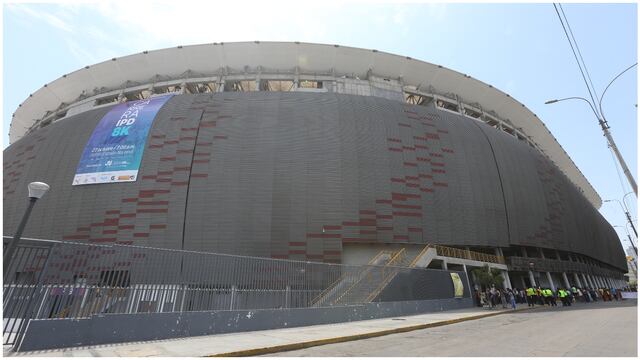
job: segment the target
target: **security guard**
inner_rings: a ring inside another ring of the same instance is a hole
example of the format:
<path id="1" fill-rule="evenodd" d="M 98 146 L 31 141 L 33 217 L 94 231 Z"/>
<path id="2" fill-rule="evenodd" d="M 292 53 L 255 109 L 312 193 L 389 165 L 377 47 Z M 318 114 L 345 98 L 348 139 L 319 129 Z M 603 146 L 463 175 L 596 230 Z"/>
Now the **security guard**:
<path id="1" fill-rule="evenodd" d="M 536 293 L 537 301 L 538 301 L 540 305 L 544 305 L 544 302 L 543 291 L 539 285 L 536 289 Z"/>
<path id="2" fill-rule="evenodd" d="M 544 305 L 548 305 L 551 306 L 551 290 L 547 288 L 546 288 L 542 290 L 542 294 L 544 298 Z"/>
<path id="3" fill-rule="evenodd" d="M 536 293 L 534 288 L 532 287 L 530 287 L 526 289 L 527 300 L 529 308 L 530 307 L 534 307 L 535 305 L 536 297 Z"/>
<path id="4" fill-rule="evenodd" d="M 561 301 L 563 306 L 568 306 L 567 303 L 567 293 L 564 289 L 560 288 L 559 290 L 558 288 L 558 297 L 559 297 Z"/>

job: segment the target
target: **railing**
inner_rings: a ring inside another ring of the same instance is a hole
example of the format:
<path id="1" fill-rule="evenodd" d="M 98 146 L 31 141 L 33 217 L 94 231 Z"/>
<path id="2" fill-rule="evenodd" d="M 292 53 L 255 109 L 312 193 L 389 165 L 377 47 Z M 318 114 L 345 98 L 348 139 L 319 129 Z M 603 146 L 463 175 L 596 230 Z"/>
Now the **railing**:
<path id="1" fill-rule="evenodd" d="M 504 257 L 495 255 L 487 254 L 479 252 L 455 248 L 438 245 L 434 245 L 438 255 L 441 256 L 458 258 L 490 263 L 506 264 Z"/>
<path id="2" fill-rule="evenodd" d="M 392 280 L 396 276 L 400 269 L 397 265 L 402 265 L 406 261 L 407 255 L 404 247 L 387 263 L 383 271 L 382 275 L 383 279 L 377 287 L 366 298 L 365 302 L 369 302 L 373 301 Z"/>
<path id="3" fill-rule="evenodd" d="M 380 261 L 385 261 L 382 267 L 378 268 L 370 268 L 366 269 L 360 274 L 359 278 L 355 281 L 340 295 L 333 302 L 332 300 L 331 305 L 340 304 L 346 304 L 355 302 L 360 303 L 364 302 L 362 299 L 368 296 L 360 294 L 372 285 L 372 283 L 376 283 L 378 278 L 382 277 L 386 270 L 394 256 L 392 251 L 388 250 L 381 250 L 369 263 L 369 265 L 378 265 Z M 388 261 L 384 258 L 392 258 Z"/>
<path id="4" fill-rule="evenodd" d="M 415 266 L 419 260 L 423 257 L 430 248 L 433 248 L 433 245 L 429 244 L 427 244 L 421 251 L 412 261 L 409 266 L 410 267 L 415 267 Z"/>
<path id="5" fill-rule="evenodd" d="M 342 276 L 328 287 L 311 301 L 314 306 L 321 306 L 332 305 L 338 302 L 343 297 L 358 283 L 366 276 L 371 269 L 365 266 L 357 277 L 352 277 L 353 274 L 347 273 Z M 382 250 L 369 261 L 368 265 L 379 265 L 379 262 L 384 261 L 384 256 L 389 257 L 393 254 L 392 251 L 386 250 Z M 338 293 L 346 288 L 346 290 L 341 294 Z M 334 299 L 335 295 L 338 297 Z"/>
<path id="6" fill-rule="evenodd" d="M 356 266 L 287 260 L 154 248 L 126 245 L 107 245 L 23 239 L 17 248 L 3 281 L 3 344 L 18 345 L 30 319 L 79 319 L 101 314 L 123 314 L 248 309 L 268 309 L 361 304 L 367 302 L 372 291 L 378 291 L 398 269 L 411 270 L 397 265 L 405 263 L 404 252 L 376 256 L 381 265 Z M 340 298 L 339 302 L 329 301 L 348 288 L 356 290 L 353 285 L 364 280 L 368 285 Z M 419 275 L 434 270 L 414 269 Z M 324 295 L 328 300 L 318 305 Z"/>

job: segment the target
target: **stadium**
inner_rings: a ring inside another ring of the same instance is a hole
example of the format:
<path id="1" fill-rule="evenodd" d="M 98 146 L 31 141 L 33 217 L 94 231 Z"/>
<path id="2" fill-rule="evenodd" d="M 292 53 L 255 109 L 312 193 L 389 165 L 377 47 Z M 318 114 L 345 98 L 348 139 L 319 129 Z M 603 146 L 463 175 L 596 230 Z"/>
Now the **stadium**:
<path id="1" fill-rule="evenodd" d="M 34 209 L 24 237 L 103 245 L 116 244 L 334 264 L 408 266 L 462 271 L 473 281 L 470 269 L 488 264 L 505 272 L 505 287 L 621 286 L 627 267 L 624 252 L 614 229 L 599 213 L 601 198 L 539 118 L 511 96 L 468 75 L 408 57 L 336 45 L 272 42 L 206 44 L 148 51 L 106 61 L 66 74 L 32 93 L 16 110 L 10 126 L 10 145 L 4 152 L 4 235 L 13 235 L 25 210 L 27 183 L 41 180 L 52 188 Z M 134 141 L 100 148 L 103 133 Z M 118 130 L 103 129 L 116 116 Z"/>

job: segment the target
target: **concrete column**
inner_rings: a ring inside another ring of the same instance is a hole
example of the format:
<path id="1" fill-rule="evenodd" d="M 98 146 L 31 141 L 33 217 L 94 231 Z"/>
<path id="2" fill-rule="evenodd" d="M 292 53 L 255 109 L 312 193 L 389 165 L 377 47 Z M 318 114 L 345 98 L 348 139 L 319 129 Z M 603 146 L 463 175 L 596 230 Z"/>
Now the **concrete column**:
<path id="1" fill-rule="evenodd" d="M 584 287 L 589 287 L 589 283 L 585 274 L 583 273 L 579 275 L 581 275 L 582 276 Z"/>
<path id="2" fill-rule="evenodd" d="M 524 257 L 528 257 L 527 253 L 526 248 L 522 247 L 521 249 L 522 253 L 523 258 Z"/>
<path id="3" fill-rule="evenodd" d="M 551 289 L 551 290 L 555 292 L 557 290 L 554 283 L 552 278 L 550 272 L 546 272 L 546 275 L 550 285 Z"/>
<path id="4" fill-rule="evenodd" d="M 471 287 L 471 282 L 469 280 L 466 264 L 463 263 L 463 268 L 467 282 L 468 286 Z M 471 290 L 470 288 L 470 292 L 471 294 Z"/>
<path id="5" fill-rule="evenodd" d="M 573 273 L 574 278 L 574 282 L 575 281 L 577 286 L 580 288 L 582 288 L 583 287 L 581 282 L 577 274 L 578 273 Z"/>
<path id="6" fill-rule="evenodd" d="M 444 270 L 448 270 L 446 261 L 443 260 L 442 263 L 442 269 Z"/>
<path id="7" fill-rule="evenodd" d="M 587 287 L 594 288 L 595 288 L 593 281 L 590 275 L 588 274 L 581 274 L 584 276 L 586 280 Z"/>
<path id="8" fill-rule="evenodd" d="M 478 284 L 477 279 L 474 273 L 475 272 L 471 272 L 471 276 L 474 284 L 474 289 L 476 289 L 481 290 L 479 285 Z"/>
<path id="9" fill-rule="evenodd" d="M 542 259 L 546 259 L 545 258 L 542 248 L 538 248 L 538 250 L 539 254 Z"/>
<path id="10" fill-rule="evenodd" d="M 531 283 L 533 287 L 537 286 L 533 272 L 530 269 L 529 272 L 529 278 Z"/>
<path id="11" fill-rule="evenodd" d="M 570 283 L 569 282 L 568 278 L 566 274 L 566 272 L 562 272 L 562 276 L 566 287 L 566 289 L 570 289 L 571 287 Z"/>
<path id="12" fill-rule="evenodd" d="M 503 270 L 502 273 L 504 279 L 503 281 L 503 285 L 505 289 L 508 288 L 512 289 L 512 286 L 508 272 L 509 271 Z"/>

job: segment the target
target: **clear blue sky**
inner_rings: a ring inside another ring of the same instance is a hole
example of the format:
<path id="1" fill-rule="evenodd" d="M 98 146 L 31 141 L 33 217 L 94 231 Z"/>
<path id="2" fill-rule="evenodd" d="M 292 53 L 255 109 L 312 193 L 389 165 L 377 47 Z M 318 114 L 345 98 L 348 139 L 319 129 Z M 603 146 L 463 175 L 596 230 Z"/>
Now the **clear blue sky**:
<path id="1" fill-rule="evenodd" d="M 327 43 L 374 49 L 413 57 L 463 72 L 503 90 L 528 107 L 542 119 L 603 199 L 620 199 L 630 189 L 625 180 L 619 180 L 612 157 L 588 104 L 578 101 L 544 105 L 547 99 L 574 96 L 589 97 L 552 4 L 380 4 L 348 3 L 324 5 L 300 3 L 278 4 L 271 1 L 249 4 L 242 2 L 204 2 L 192 3 L 184 0 L 167 2 L 122 1 L 111 3 L 76 4 L 3 5 L 3 126 L 4 148 L 8 145 L 8 130 L 12 112 L 30 93 L 64 74 L 94 63 L 144 50 L 208 42 L 252 41 L 297 41 Z M 564 9 L 599 94 L 617 73 L 637 61 L 637 4 L 564 4 Z M 637 174 L 637 70 L 633 69 L 617 80 L 607 93 L 603 107 L 615 138 L 633 173 Z M 619 204 L 605 202 L 600 211 L 614 225 L 626 225 Z M 636 217 L 636 199 L 629 195 L 627 201 Z M 616 228 L 622 239 L 626 237 L 625 229 Z"/>

